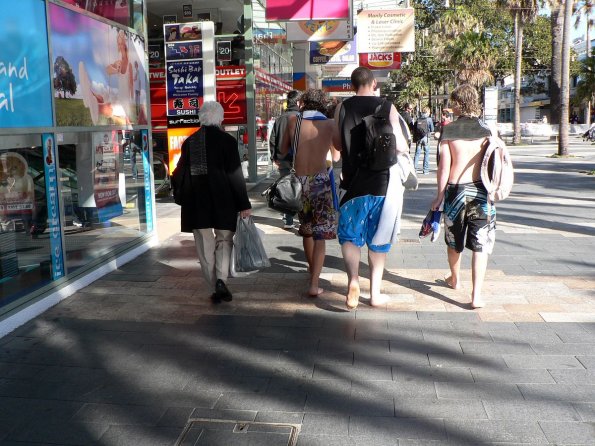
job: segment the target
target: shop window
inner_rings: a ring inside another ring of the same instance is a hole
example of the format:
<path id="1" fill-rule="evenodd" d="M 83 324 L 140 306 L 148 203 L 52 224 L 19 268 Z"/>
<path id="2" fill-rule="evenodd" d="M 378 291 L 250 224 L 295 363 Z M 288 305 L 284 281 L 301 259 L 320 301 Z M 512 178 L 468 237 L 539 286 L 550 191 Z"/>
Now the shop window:
<path id="1" fill-rule="evenodd" d="M 147 232 L 147 216 L 145 210 L 145 188 L 144 177 L 151 174 L 144 171 L 142 146 L 140 131 L 113 131 L 63 134 L 63 143 L 58 145 L 64 216 L 66 267 L 67 274 L 135 239 Z"/>
<path id="2" fill-rule="evenodd" d="M 10 136 L 6 135 L 0 138 L 0 311 L 19 297 L 35 290 L 51 281 L 51 260 L 49 235 L 47 231 L 47 211 L 44 166 L 41 143 L 41 134 Z"/>

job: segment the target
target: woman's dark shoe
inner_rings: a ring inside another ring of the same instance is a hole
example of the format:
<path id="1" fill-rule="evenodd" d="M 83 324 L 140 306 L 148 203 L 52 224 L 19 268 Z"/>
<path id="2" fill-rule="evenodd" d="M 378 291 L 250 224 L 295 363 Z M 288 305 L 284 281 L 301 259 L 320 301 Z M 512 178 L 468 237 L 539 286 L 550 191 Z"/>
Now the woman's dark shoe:
<path id="1" fill-rule="evenodd" d="M 218 298 L 226 302 L 228 302 L 232 301 L 232 295 L 225 284 L 221 279 L 216 280 L 215 289 L 215 293 Z"/>
<path id="2" fill-rule="evenodd" d="M 214 292 L 211 296 L 211 301 L 212 299 L 213 304 L 220 304 L 221 302 L 221 300 L 219 296 L 215 293 Z"/>

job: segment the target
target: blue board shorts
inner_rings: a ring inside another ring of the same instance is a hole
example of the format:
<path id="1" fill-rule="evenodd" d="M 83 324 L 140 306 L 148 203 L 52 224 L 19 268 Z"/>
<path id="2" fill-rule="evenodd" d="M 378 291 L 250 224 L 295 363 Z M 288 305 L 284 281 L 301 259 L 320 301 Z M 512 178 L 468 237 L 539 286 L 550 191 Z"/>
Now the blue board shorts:
<path id="1" fill-rule="evenodd" d="M 340 211 L 338 230 L 338 237 L 340 245 L 348 241 L 361 248 L 366 243 L 370 251 L 380 253 L 388 253 L 391 247 L 390 243 L 382 245 L 373 245 L 372 241 L 378 227 L 379 221 L 385 198 L 384 196 L 375 196 L 367 195 L 354 198 L 346 202 L 341 206 Z"/>

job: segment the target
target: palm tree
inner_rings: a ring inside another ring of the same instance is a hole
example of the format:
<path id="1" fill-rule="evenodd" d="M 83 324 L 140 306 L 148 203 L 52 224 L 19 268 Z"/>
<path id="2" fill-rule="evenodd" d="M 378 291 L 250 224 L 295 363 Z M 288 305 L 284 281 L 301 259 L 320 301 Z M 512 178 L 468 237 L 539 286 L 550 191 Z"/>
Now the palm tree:
<path id="1" fill-rule="evenodd" d="M 584 14 L 586 19 L 586 58 L 589 59 L 591 55 L 591 43 L 590 30 L 593 25 L 593 20 L 591 17 L 593 14 L 595 6 L 595 2 L 591 0 L 582 0 L 575 5 L 574 12 L 575 16 L 576 14 L 575 27 L 577 30 L 581 22 L 582 15 Z M 585 123 L 590 124 L 591 120 L 591 109 L 592 101 L 589 97 L 586 109 L 585 118 Z"/>
<path id="2" fill-rule="evenodd" d="M 561 67 L 562 65 L 562 44 L 564 21 L 564 16 L 562 8 L 563 4 L 563 0 L 550 0 L 549 3 L 551 11 L 551 27 L 552 47 L 551 66 L 550 89 L 550 122 L 553 124 L 560 124 L 561 107 L 560 102 L 560 95 L 562 75 Z"/>
<path id="3" fill-rule="evenodd" d="M 537 15 L 538 9 L 537 0 L 498 0 L 499 5 L 509 10 L 514 19 L 515 35 L 515 69 L 514 92 L 514 121 L 513 128 L 514 132 L 513 139 L 513 144 L 519 144 L 521 139 L 520 122 L 520 93 L 522 69 L 523 29 L 526 23 L 534 20 Z"/>
<path id="4" fill-rule="evenodd" d="M 580 80 L 577 85 L 575 100 L 580 102 L 585 101 L 589 101 L 591 104 L 595 99 L 595 56 L 591 56 L 581 62 L 580 76 Z"/>
<path id="5" fill-rule="evenodd" d="M 456 67 L 456 78 L 458 83 L 470 83 L 478 87 L 493 83 L 493 79 L 492 70 L 495 64 L 496 59 L 490 36 L 483 32 L 478 33 L 473 31 L 468 31 L 461 34 L 451 43 L 446 47 L 445 52 L 450 58 L 450 65 Z"/>
<path id="6" fill-rule="evenodd" d="M 566 0 L 564 6 L 564 21 L 562 45 L 561 70 L 562 75 L 561 79 L 560 98 L 560 104 L 561 110 L 559 128 L 558 155 L 568 155 L 569 120 L 570 90 L 570 69 L 571 37 L 571 21 L 572 17 L 574 0 Z"/>

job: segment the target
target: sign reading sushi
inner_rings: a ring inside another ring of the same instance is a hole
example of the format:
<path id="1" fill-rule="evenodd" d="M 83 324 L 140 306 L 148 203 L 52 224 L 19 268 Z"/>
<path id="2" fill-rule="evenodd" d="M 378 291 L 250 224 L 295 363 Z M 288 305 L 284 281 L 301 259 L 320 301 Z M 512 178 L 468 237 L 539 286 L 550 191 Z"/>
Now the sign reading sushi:
<path id="1" fill-rule="evenodd" d="M 164 25 L 166 72 L 167 116 L 193 116 L 197 114 L 204 100 L 215 100 L 214 31 L 214 22 L 204 21 L 199 22 L 168 24 Z"/>

